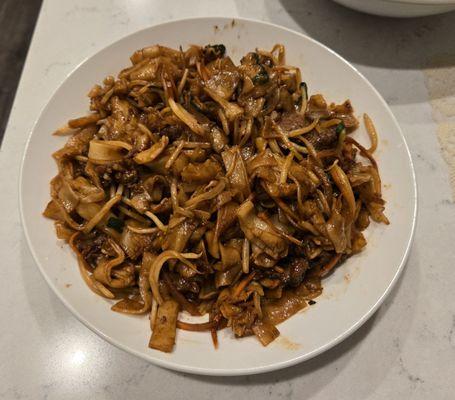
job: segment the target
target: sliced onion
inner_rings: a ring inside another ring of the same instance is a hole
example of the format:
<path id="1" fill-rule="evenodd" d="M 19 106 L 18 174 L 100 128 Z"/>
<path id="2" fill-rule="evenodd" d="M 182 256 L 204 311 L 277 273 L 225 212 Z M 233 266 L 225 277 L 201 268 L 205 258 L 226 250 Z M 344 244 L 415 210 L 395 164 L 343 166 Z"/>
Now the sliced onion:
<path id="1" fill-rule="evenodd" d="M 188 331 L 196 332 L 209 331 L 217 327 L 217 322 L 214 320 L 203 323 L 189 323 L 178 320 L 177 323 L 177 328 Z"/>

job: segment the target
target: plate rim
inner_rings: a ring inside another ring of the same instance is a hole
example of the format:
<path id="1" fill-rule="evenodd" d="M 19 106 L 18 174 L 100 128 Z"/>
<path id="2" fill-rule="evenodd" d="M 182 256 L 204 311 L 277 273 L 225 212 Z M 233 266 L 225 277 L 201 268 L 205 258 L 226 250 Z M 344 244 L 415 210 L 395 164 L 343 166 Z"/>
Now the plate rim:
<path id="1" fill-rule="evenodd" d="M 222 16 L 205 16 L 174 19 L 151 25 L 126 34 L 89 55 L 80 62 L 58 82 L 58 85 L 41 109 L 30 130 L 22 153 L 18 185 L 19 208 L 21 223 L 28 247 L 41 274 L 53 292 L 69 311 L 84 325 L 107 342 L 124 351 L 134 355 L 148 362 L 167 369 L 198 375 L 213 376 L 239 376 L 259 374 L 290 367 L 310 359 L 332 348 L 351 335 L 361 327 L 377 310 L 388 296 L 396 284 L 403 271 L 409 256 L 415 234 L 418 205 L 418 191 L 414 163 L 406 139 L 394 114 L 380 93 L 360 71 L 346 59 L 324 44 L 301 32 L 271 22 L 250 18 Z M 412 183 L 412 203 L 413 209 L 411 230 L 406 242 L 406 246 L 395 274 L 384 292 L 363 316 L 354 324 L 330 341 L 308 353 L 293 357 L 288 360 L 260 366 L 234 369 L 228 369 L 224 368 L 215 370 L 176 363 L 171 360 L 162 360 L 129 347 L 114 339 L 85 319 L 66 299 L 51 279 L 45 272 L 38 258 L 28 232 L 27 223 L 24 215 L 23 192 L 23 176 L 25 163 L 32 137 L 38 123 L 43 115 L 48 109 L 51 102 L 63 84 L 71 76 L 84 64 L 101 52 L 129 37 L 156 27 L 189 21 L 206 23 L 215 19 L 227 22 L 235 21 L 267 25 L 271 27 L 295 34 L 321 47 L 336 57 L 356 73 L 373 92 L 381 103 L 397 128 L 409 160 Z"/>

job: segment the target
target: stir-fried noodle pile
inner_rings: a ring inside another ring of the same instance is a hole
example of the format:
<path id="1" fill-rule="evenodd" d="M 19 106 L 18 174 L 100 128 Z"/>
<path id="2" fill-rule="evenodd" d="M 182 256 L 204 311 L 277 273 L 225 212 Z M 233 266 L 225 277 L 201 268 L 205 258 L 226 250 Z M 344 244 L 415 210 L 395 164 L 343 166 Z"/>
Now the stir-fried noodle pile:
<path id="1" fill-rule="evenodd" d="M 120 72 L 117 78 L 110 76 L 89 91 L 91 114 L 70 121 L 55 133 L 71 135 L 63 148 L 54 153 L 59 173 L 51 182 L 51 199 L 43 215 L 55 220 L 56 235 L 70 244 L 78 259 L 81 275 L 92 291 L 109 299 L 118 299 L 111 309 L 128 314 L 149 314 L 152 331 L 150 347 L 167 352 L 173 349 L 177 330 L 210 331 L 216 347 L 218 330 L 229 327 L 237 338 L 255 334 L 265 346 L 280 334 L 275 326 L 297 312 L 322 293 L 321 280 L 348 257 L 361 251 L 367 244 L 363 234 L 371 220 L 387 224 L 377 164 L 372 156 L 378 142 L 376 131 L 368 116 L 363 116 L 372 146 L 366 149 L 349 135 L 359 126 L 349 100 L 340 105 L 328 104 L 320 93 L 309 97 L 299 69 L 286 64 L 284 46 L 276 45 L 270 52 L 258 50 L 246 54 L 236 66 L 226 54 L 223 44 L 204 47 L 191 46 L 186 51 L 154 46 L 137 51 L 131 57 L 132 65 Z M 188 323 L 178 319 L 180 310 L 195 316 L 209 315 L 205 323 Z"/>

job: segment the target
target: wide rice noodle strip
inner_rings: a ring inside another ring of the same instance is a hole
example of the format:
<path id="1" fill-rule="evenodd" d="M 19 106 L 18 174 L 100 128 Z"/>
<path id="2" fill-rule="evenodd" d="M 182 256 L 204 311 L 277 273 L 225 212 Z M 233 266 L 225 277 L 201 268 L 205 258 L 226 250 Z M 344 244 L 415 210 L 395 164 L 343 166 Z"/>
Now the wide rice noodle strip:
<path id="1" fill-rule="evenodd" d="M 205 136 L 207 130 L 200 124 L 199 124 L 195 117 L 184 108 L 184 107 L 177 103 L 171 98 L 169 98 L 169 105 L 175 115 L 191 129 L 195 133 L 200 136 Z"/>
<path id="2" fill-rule="evenodd" d="M 98 140 L 94 139 L 90 141 L 88 153 L 88 157 L 90 161 L 95 164 L 104 164 L 121 161 L 125 156 L 125 152 L 129 152 L 132 148 L 130 144 L 120 141 L 110 141 Z"/>
<path id="3" fill-rule="evenodd" d="M 230 183 L 232 188 L 238 190 L 243 196 L 243 198 L 247 198 L 251 192 L 250 185 L 246 168 L 238 147 L 234 147 L 228 150 L 227 150 L 222 153 L 222 159 L 226 169 L 226 177 L 228 177 Z"/>
<path id="4" fill-rule="evenodd" d="M 88 233 L 109 213 L 111 208 L 121 200 L 122 196 L 119 194 L 117 194 L 104 204 L 99 212 L 90 220 L 87 223 L 83 229 L 83 231 L 86 235 Z"/>
<path id="5" fill-rule="evenodd" d="M 164 150 L 167 146 L 169 142 L 169 138 L 166 136 L 162 136 L 159 142 L 153 144 L 150 148 L 139 153 L 134 156 L 134 161 L 138 164 L 144 164 L 149 163 L 155 160 Z"/>
<path id="6" fill-rule="evenodd" d="M 230 102 L 220 96 L 213 90 L 207 87 L 204 87 L 204 91 L 216 102 L 223 108 L 226 117 L 228 121 L 233 121 L 238 118 L 243 114 L 243 109 L 238 104 Z"/>
<path id="7" fill-rule="evenodd" d="M 295 291 L 297 290 L 288 290 L 283 292 L 281 298 L 271 301 L 264 302 L 262 307 L 264 315 L 263 316 L 263 322 L 273 324 L 271 325 L 276 325 L 286 320 L 299 311 L 307 306 L 306 300 Z"/>
<path id="8" fill-rule="evenodd" d="M 148 347 L 168 353 L 172 351 L 175 343 L 177 320 L 179 309 L 179 304 L 173 300 L 166 300 L 159 305 L 153 331 Z"/>
<path id="9" fill-rule="evenodd" d="M 52 210 L 56 214 L 50 214 L 51 210 L 49 209 L 50 203 L 46 209 L 44 215 L 49 218 L 60 220 L 61 219 L 73 229 L 79 231 L 83 230 L 85 226 L 85 223 L 79 224 L 72 219 L 58 199 L 53 198 L 52 202 L 57 208 L 57 210 Z"/>
<path id="10" fill-rule="evenodd" d="M 277 234 L 281 236 L 284 239 L 298 246 L 303 247 L 303 243 L 299 240 L 294 237 L 283 230 L 282 225 L 281 227 L 275 222 L 271 221 L 267 214 L 265 213 L 259 213 L 258 216 L 260 218 L 267 222 Z"/>
<path id="11" fill-rule="evenodd" d="M 280 334 L 279 330 L 272 324 L 257 320 L 252 328 L 252 330 L 263 346 L 266 346 L 276 339 Z"/>
<path id="12" fill-rule="evenodd" d="M 180 261 L 190 268 L 197 272 L 198 272 L 197 267 L 187 260 L 190 259 L 196 259 L 200 257 L 200 255 L 193 253 L 180 253 L 173 250 L 168 250 L 163 252 L 155 259 L 153 264 L 150 270 L 149 279 L 150 284 L 152 291 L 154 297 L 160 305 L 163 303 L 163 299 L 160 293 L 159 288 L 159 278 L 160 272 L 163 266 L 167 261 L 172 259 L 176 259 Z"/>
<path id="13" fill-rule="evenodd" d="M 334 181 L 341 192 L 348 205 L 351 221 L 354 217 L 356 210 L 355 198 L 349 180 L 343 170 L 335 163 L 330 170 L 331 175 Z"/>
<path id="14" fill-rule="evenodd" d="M 53 178 L 51 182 L 51 197 L 57 202 L 63 206 L 68 213 L 70 213 L 75 210 L 80 201 L 80 197 L 73 189 L 68 182 L 72 179 L 72 171 L 66 176 L 62 173 Z"/>
<path id="15" fill-rule="evenodd" d="M 68 242 L 71 237 L 75 232 L 74 230 L 68 227 L 67 227 L 65 223 L 60 221 L 55 221 L 54 224 L 56 234 L 57 238 L 61 239 L 67 242 Z"/>
<path id="16" fill-rule="evenodd" d="M 69 244 L 71 248 L 75 253 L 77 257 L 78 261 L 79 269 L 81 275 L 84 281 L 91 290 L 95 293 L 103 297 L 111 299 L 115 298 L 115 295 L 109 290 L 101 283 L 96 280 L 93 275 L 88 272 L 91 268 L 90 268 L 82 255 L 77 248 L 74 242 L 80 233 L 76 232 L 69 240 Z"/>
<path id="17" fill-rule="evenodd" d="M 148 252 L 144 252 L 139 273 L 138 286 L 141 297 L 141 301 L 137 301 L 130 299 L 123 299 L 114 305 L 111 309 L 114 311 L 130 314 L 143 314 L 150 311 L 152 303 L 152 297 L 148 275 L 156 255 Z"/>
<path id="18" fill-rule="evenodd" d="M 131 265 L 126 265 L 118 270 L 117 271 L 121 270 L 121 275 L 117 274 L 117 277 L 112 277 L 112 270 L 114 267 L 118 267 L 125 261 L 125 254 L 121 247 L 116 242 L 111 239 L 108 239 L 110 245 L 117 255 L 116 257 L 107 261 L 103 260 L 98 264 L 93 273 L 93 275 L 97 281 L 114 288 L 122 288 L 129 287 L 134 281 L 134 267 Z"/>
<path id="19" fill-rule="evenodd" d="M 85 203 L 90 203 L 103 201 L 105 197 L 105 193 L 103 189 L 96 186 L 90 183 L 87 179 L 82 176 L 80 176 L 68 182 L 68 183 L 78 196 L 80 200 L 80 202 Z"/>
<path id="20" fill-rule="evenodd" d="M 378 135 L 375 127 L 370 117 L 365 113 L 363 117 L 364 117 L 364 121 L 366 129 L 369 135 L 371 142 L 371 146 L 368 150 L 367 149 L 368 153 L 373 154 L 377 147 L 378 143 Z"/>

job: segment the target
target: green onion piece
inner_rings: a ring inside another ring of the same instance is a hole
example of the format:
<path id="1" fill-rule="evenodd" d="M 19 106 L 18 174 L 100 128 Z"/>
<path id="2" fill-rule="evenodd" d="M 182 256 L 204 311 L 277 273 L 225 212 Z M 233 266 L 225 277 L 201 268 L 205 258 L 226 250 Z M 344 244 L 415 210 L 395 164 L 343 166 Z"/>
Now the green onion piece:
<path id="1" fill-rule="evenodd" d="M 336 127 L 336 132 L 338 135 L 342 133 L 341 132 L 345 129 L 345 126 L 343 122 L 340 122 Z"/>
<path id="2" fill-rule="evenodd" d="M 122 232 L 124 225 L 124 221 L 118 218 L 114 217 L 110 217 L 106 225 L 106 226 L 115 230 L 120 233 Z"/>

